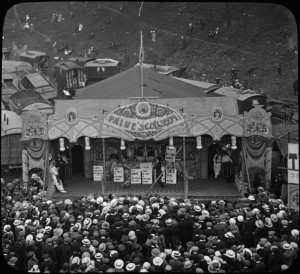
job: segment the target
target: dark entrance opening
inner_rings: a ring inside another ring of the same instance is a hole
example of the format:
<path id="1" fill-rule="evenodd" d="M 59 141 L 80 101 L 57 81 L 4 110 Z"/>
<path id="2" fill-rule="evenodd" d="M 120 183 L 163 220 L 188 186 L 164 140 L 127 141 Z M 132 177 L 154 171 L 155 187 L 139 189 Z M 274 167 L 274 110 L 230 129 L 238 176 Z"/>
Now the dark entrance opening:
<path id="1" fill-rule="evenodd" d="M 214 177 L 214 170 L 213 168 L 214 164 L 213 160 L 214 156 L 217 152 L 219 150 L 221 153 L 221 146 L 217 144 L 211 144 L 208 148 L 208 177 Z"/>
<path id="2" fill-rule="evenodd" d="M 82 176 L 84 176 L 84 157 L 83 148 L 79 145 L 74 145 L 71 150 L 72 160 L 72 171 L 73 175 L 75 174 L 79 174 Z"/>

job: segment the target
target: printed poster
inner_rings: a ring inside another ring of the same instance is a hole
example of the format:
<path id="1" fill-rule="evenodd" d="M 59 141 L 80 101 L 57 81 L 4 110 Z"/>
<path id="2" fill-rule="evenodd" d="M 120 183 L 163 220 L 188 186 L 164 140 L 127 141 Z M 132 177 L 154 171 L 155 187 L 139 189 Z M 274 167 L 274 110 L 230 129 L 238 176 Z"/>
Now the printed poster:
<path id="1" fill-rule="evenodd" d="M 166 172 L 166 184 L 176 184 L 176 178 L 177 170 L 175 169 L 167 169 Z"/>
<path id="2" fill-rule="evenodd" d="M 123 167 L 115 167 L 114 170 L 114 182 L 124 182 L 124 171 Z"/>
<path id="3" fill-rule="evenodd" d="M 93 179 L 95 182 L 102 181 L 103 177 L 103 166 L 93 166 Z"/>
<path id="4" fill-rule="evenodd" d="M 141 175 L 141 171 L 142 173 L 141 169 L 131 169 L 131 184 L 141 184 L 142 182 Z"/>

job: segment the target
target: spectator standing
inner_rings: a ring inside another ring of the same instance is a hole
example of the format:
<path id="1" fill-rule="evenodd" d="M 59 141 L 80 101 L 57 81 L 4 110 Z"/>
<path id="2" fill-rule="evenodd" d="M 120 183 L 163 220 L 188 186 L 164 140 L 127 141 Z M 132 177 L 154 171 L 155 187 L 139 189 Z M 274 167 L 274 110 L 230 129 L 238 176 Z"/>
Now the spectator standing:
<path id="1" fill-rule="evenodd" d="M 193 35 L 193 24 L 191 22 L 187 25 L 189 26 L 189 34 L 191 38 Z"/>

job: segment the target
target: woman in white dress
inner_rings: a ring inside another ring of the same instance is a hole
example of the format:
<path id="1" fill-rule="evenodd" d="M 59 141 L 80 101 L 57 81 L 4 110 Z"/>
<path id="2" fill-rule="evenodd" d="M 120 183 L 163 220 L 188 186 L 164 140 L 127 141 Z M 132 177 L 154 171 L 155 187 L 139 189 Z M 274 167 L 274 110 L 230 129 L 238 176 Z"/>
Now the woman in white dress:
<path id="1" fill-rule="evenodd" d="M 63 185 L 58 175 L 58 170 L 56 166 L 55 165 L 55 161 L 53 161 L 55 160 L 51 161 L 50 168 L 50 174 L 53 180 L 54 184 L 59 191 L 63 193 L 67 193 L 66 192 L 63 187 Z"/>
<path id="2" fill-rule="evenodd" d="M 215 178 L 216 179 L 220 173 L 221 168 L 222 156 L 219 150 L 214 156 L 213 160 L 214 164 L 214 168 Z"/>

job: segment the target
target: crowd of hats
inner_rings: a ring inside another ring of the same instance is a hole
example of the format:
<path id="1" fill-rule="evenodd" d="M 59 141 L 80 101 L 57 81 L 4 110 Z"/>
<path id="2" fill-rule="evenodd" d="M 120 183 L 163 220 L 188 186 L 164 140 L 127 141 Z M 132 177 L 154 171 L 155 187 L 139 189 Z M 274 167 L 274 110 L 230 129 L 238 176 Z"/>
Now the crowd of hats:
<path id="1" fill-rule="evenodd" d="M 207 273 L 232 272 L 247 268 L 253 271 L 261 270 L 268 272 L 276 270 L 280 271 L 289 268 L 297 258 L 299 233 L 299 212 L 292 209 L 288 209 L 282 200 L 262 189 L 256 194 L 230 202 L 221 200 L 201 202 L 197 200 L 155 196 L 146 197 L 136 196 L 117 197 L 111 194 L 105 197 L 91 195 L 83 196 L 73 200 L 51 201 L 33 194 L 16 194 L 9 184 L 2 183 L 1 193 L 2 235 L 3 251 L 5 259 L 12 268 L 33 272 L 47 272 L 42 264 L 46 261 L 52 261 L 56 271 L 65 272 L 185 272 Z M 274 255 L 278 266 L 270 263 Z"/>

